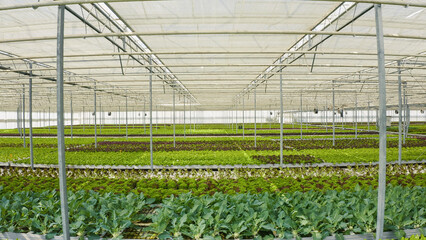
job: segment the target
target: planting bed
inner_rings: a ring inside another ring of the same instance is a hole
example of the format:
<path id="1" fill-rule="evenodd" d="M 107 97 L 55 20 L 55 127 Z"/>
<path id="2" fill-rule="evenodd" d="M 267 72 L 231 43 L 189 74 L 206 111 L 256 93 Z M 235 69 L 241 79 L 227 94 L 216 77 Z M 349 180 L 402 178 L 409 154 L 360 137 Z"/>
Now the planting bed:
<path id="1" fill-rule="evenodd" d="M 149 171 L 100 169 L 96 170 L 67 169 L 71 228 L 73 236 L 92 236 L 137 238 L 144 237 L 203 239 L 242 238 L 280 238 L 312 236 L 318 238 L 325 236 L 374 232 L 377 196 L 377 167 L 352 167 L 348 168 L 244 169 L 214 171 L 202 170 Z M 51 237 L 60 232 L 61 224 L 59 216 L 58 173 L 56 169 L 46 169 L 0 168 L 0 217 L 0 231 L 26 232 L 30 231 Z M 426 207 L 426 167 L 422 164 L 389 166 L 387 173 L 388 192 L 387 190 L 386 231 L 395 231 L 402 235 L 401 230 L 424 227 L 426 223 L 423 214 Z"/>
<path id="2" fill-rule="evenodd" d="M 180 169 L 148 170 L 150 162 L 149 138 L 98 138 L 97 149 L 92 138 L 66 138 L 66 164 L 78 166 L 93 165 L 126 166 L 130 168 L 141 165 L 146 169 L 67 169 L 67 178 L 70 213 L 71 236 L 84 236 L 117 238 L 230 239 L 252 238 L 259 239 L 313 237 L 317 239 L 334 234 L 338 239 L 345 234 L 371 233 L 375 231 L 378 173 L 378 166 L 372 164 L 378 161 L 378 138 L 337 139 L 334 147 L 328 138 L 303 140 L 287 137 L 284 142 L 283 164 L 295 164 L 296 168 L 249 168 L 233 169 L 232 166 L 268 166 L 279 163 L 279 141 L 274 137 L 258 137 L 255 148 L 253 136 L 239 137 L 229 136 L 209 138 L 201 137 L 176 138 L 176 148 L 171 137 L 154 138 L 154 164 L 160 166 L 181 166 L 190 165 L 199 169 Z M 61 232 L 58 191 L 59 187 L 57 168 L 36 169 L 12 167 L 0 167 L 0 232 L 31 232 L 51 238 Z M 423 162 L 426 143 L 424 139 L 407 138 L 402 150 L 403 160 L 412 160 L 401 165 L 388 165 L 386 181 L 388 185 L 385 231 L 393 231 L 399 236 L 403 236 L 403 230 L 426 227 L 426 166 Z M 29 162 L 29 148 L 24 148 L 21 138 L 0 138 L 0 161 L 17 164 Z M 56 138 L 34 138 L 34 159 L 36 164 L 57 164 Z M 398 157 L 398 140 L 389 135 L 387 154 L 388 161 L 396 161 Z M 311 167 L 318 163 L 326 165 L 331 163 L 350 163 L 371 164 L 367 166 L 325 167 Z M 210 129 L 200 125 L 200 130 L 218 135 L 230 130 L 224 128 Z M 101 132 L 117 134 L 113 126 L 109 126 Z M 221 166 L 232 168 L 200 169 L 204 166 Z M 276 129 L 263 129 L 268 134 L 278 134 Z M 170 134 L 170 129 L 158 129 L 158 133 Z M 142 132 L 141 126 L 136 126 L 135 131 Z M 307 131 L 322 131 L 318 128 Z"/>
<path id="3" fill-rule="evenodd" d="M 173 138 L 159 138 L 154 140 L 154 165 L 180 166 L 189 165 L 250 165 L 278 163 L 279 155 L 279 142 L 270 140 L 266 138 L 258 138 L 256 148 L 252 138 L 239 138 L 221 137 L 219 138 L 177 138 L 176 147 L 173 146 Z M 284 163 L 298 164 L 303 163 L 319 163 L 323 162 L 334 163 L 354 162 L 365 163 L 378 161 L 378 139 L 363 139 L 336 139 L 336 144 L 333 148 L 331 140 L 305 140 L 285 139 L 284 144 Z M 96 149 L 93 139 L 87 138 L 66 139 L 67 148 L 66 153 L 67 163 L 71 165 L 150 165 L 149 139 L 139 138 L 125 139 L 121 138 L 117 139 L 100 138 Z M 18 138 L 0 138 L 0 162 L 29 163 L 29 148 L 22 148 L 22 140 Z M 57 164 L 56 140 L 47 138 L 34 138 L 34 155 L 36 164 Z M 408 139 L 403 146 L 402 156 L 403 160 L 423 160 L 426 147 L 426 141 L 422 139 Z M 397 139 L 388 138 L 388 161 L 394 161 L 398 159 Z"/>

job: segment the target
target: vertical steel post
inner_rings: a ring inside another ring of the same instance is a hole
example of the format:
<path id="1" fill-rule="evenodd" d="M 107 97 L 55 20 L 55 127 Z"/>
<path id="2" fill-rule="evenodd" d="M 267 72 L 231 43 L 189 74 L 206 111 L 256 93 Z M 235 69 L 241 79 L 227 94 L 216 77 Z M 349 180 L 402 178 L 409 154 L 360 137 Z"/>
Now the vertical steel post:
<path id="1" fill-rule="evenodd" d="M 95 148 L 97 148 L 97 122 L 96 109 L 97 105 L 96 100 L 97 99 L 96 92 L 96 82 L 94 82 L 94 125 L 95 141 Z"/>
<path id="2" fill-rule="evenodd" d="M 302 100 L 303 102 L 302 97 L 302 91 L 300 94 L 300 139 L 303 139 L 303 111 Z"/>
<path id="3" fill-rule="evenodd" d="M 257 116 L 256 105 L 256 92 L 257 86 L 255 86 L 254 91 L 254 146 L 256 149 L 257 145 L 257 118 L 256 114 Z"/>
<path id="4" fill-rule="evenodd" d="M 100 112 L 99 116 L 100 114 L 99 121 L 99 131 L 100 129 L 99 133 L 101 136 L 102 132 L 102 95 L 101 97 L 100 95 L 99 100 L 98 102 L 100 103 L 99 106 L 99 111 L 100 109 L 99 114 Z"/>
<path id="5" fill-rule="evenodd" d="M 384 47 L 383 27 L 382 22 L 382 17 L 381 4 L 374 4 L 375 11 L 376 29 L 377 47 L 378 63 L 379 85 L 379 110 L 380 114 L 379 121 L 379 176 L 378 197 L 376 237 L 376 240 L 383 239 L 384 218 L 385 208 L 385 201 L 386 179 L 386 93 L 385 70 Z"/>
<path id="6" fill-rule="evenodd" d="M 121 108 L 119 105 L 118 119 L 119 133 L 121 130 Z"/>
<path id="7" fill-rule="evenodd" d="M 333 135 L 332 133 L 333 138 L 332 143 L 333 141 L 333 146 L 335 146 L 335 94 L 334 83 L 334 79 L 332 82 L 332 110 L 333 108 L 332 115 L 332 125 Z"/>
<path id="8" fill-rule="evenodd" d="M 176 147 L 176 128 L 175 123 L 176 125 L 175 107 L 175 93 L 176 91 L 173 87 L 172 91 L 173 89 L 173 146 Z"/>
<path id="9" fill-rule="evenodd" d="M 29 85 L 29 126 L 30 148 L 30 157 L 31 167 L 34 171 L 34 161 L 33 142 L 33 130 L 32 105 L 32 63 L 29 63 L 30 72 Z"/>
<path id="10" fill-rule="evenodd" d="M 22 112 L 23 118 L 23 145 L 25 149 L 26 147 L 26 129 L 25 112 L 25 87 L 23 84 L 23 105 L 22 103 L 23 108 Z"/>
<path id="11" fill-rule="evenodd" d="M 403 144 L 407 143 L 406 142 L 407 128 L 408 125 L 407 120 L 407 105 L 406 88 L 406 82 L 404 82 L 403 91 L 404 110 L 404 123 L 403 140 Z"/>
<path id="12" fill-rule="evenodd" d="M 126 95 L 125 99 L 126 105 L 126 113 L 125 115 L 126 119 L 126 141 L 128 138 L 128 99 L 127 92 L 126 90 Z"/>
<path id="13" fill-rule="evenodd" d="M 401 82 L 401 70 L 402 69 L 398 68 L 398 102 L 399 106 L 398 110 L 399 116 L 398 135 L 398 163 L 401 164 L 402 156 L 402 98 L 401 93 L 402 95 Z M 402 66 L 401 65 L 401 61 L 398 60 L 398 67 Z"/>
<path id="14" fill-rule="evenodd" d="M 64 42 L 64 13 L 65 5 L 59 5 L 58 8 L 58 21 L 57 44 L 57 128 L 58 150 L 59 172 L 60 188 L 61 210 L 63 230 L 63 239 L 68 240 L 70 239 L 69 225 L 67 195 L 66 175 L 65 160 L 65 151 L 64 128 L 64 111 L 63 74 L 63 64 Z"/>
<path id="15" fill-rule="evenodd" d="M 70 100 L 70 106 L 71 118 L 71 122 L 70 126 L 71 134 L 70 132 L 71 136 L 71 139 L 73 139 L 73 104 L 72 97 L 72 93 L 71 91 Z"/>
<path id="16" fill-rule="evenodd" d="M 149 78 L 149 91 L 150 101 L 149 105 L 150 115 L 150 158 L 151 170 L 153 170 L 153 140 L 152 121 L 152 76 L 153 72 L 152 70 L 152 66 L 148 68 L 150 73 Z M 152 63 L 152 60 L 150 55 L 149 57 L 149 65 L 153 64 Z"/>
<path id="17" fill-rule="evenodd" d="M 282 81 L 283 83 L 282 72 L 282 67 L 280 70 L 280 165 L 282 168 L 283 164 L 283 86 Z M 281 59 L 280 62 L 281 63 L 282 63 Z"/>
<path id="18" fill-rule="evenodd" d="M 144 97 L 144 111 L 143 120 L 144 130 L 144 134 L 146 134 L 146 102 Z"/>

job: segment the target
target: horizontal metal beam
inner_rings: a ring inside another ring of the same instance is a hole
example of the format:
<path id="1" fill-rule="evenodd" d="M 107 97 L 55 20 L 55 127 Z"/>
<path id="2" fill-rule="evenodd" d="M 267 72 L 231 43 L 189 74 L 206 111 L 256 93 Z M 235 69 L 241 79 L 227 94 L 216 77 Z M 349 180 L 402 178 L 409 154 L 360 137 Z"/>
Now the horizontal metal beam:
<path id="1" fill-rule="evenodd" d="M 244 52 L 238 51 L 172 51 L 168 52 L 153 52 L 149 53 L 141 52 L 114 52 L 102 53 L 80 54 L 72 54 L 64 55 L 64 58 L 90 57 L 115 56 L 142 55 L 205 55 L 268 55 L 284 54 L 286 53 L 290 54 L 323 55 L 334 55 L 365 56 L 376 56 L 377 54 L 370 52 L 355 52 L 347 51 L 349 52 L 333 51 L 263 51 L 248 51 Z M 2 58 L 0 58 L 0 61 L 29 60 L 27 59 L 56 59 L 56 56 L 52 55 L 33 55 L 33 56 Z M 390 53 L 386 53 L 385 56 L 404 57 L 426 57 L 426 54 L 412 54 Z"/>
<path id="2" fill-rule="evenodd" d="M 203 68 L 216 67 L 263 67 L 267 66 L 276 67 L 310 67 L 310 64 L 168 64 L 164 67 L 185 68 L 198 68 L 205 67 Z M 317 68 L 373 68 L 378 67 L 375 65 L 365 65 L 331 64 L 315 64 L 314 66 Z M 91 66 L 69 67 L 64 70 L 80 70 L 103 69 L 120 69 L 123 67 L 115 65 L 109 66 Z M 399 66 L 387 65 L 386 68 L 389 69 L 413 69 L 426 70 L 426 67 L 406 66 Z M 125 69 L 139 69 L 147 67 L 156 67 L 159 65 L 145 65 L 142 67 L 138 65 L 134 65 L 130 66 L 126 66 Z M 28 69 L 18 69 L 6 70 L 2 69 L 0 72 L 9 72 L 24 71 L 28 71 Z M 37 68 L 32 71 L 41 71 L 56 70 L 56 68 Z M 152 75 L 164 76 L 167 73 L 156 73 Z M 309 72 L 305 73 L 309 75 Z"/>
<path id="3" fill-rule="evenodd" d="M 285 35 L 319 35 L 334 36 L 367 37 L 376 37 L 376 34 L 372 33 L 358 32 L 347 32 L 325 31 L 192 31 L 186 32 L 182 31 L 180 32 L 137 32 L 125 33 L 121 32 L 109 33 L 80 34 L 67 35 L 63 38 L 68 39 L 80 39 L 104 37 L 112 37 L 141 36 L 147 37 L 148 36 L 170 36 L 203 35 L 276 35 L 280 36 Z M 55 40 L 57 36 L 48 36 L 44 37 L 22 38 L 0 40 L 0 43 L 10 43 L 19 42 Z M 394 33 L 396 34 L 385 34 L 384 37 L 387 38 L 408 39 L 421 40 L 425 40 L 426 36 L 416 35 L 403 35 Z"/>

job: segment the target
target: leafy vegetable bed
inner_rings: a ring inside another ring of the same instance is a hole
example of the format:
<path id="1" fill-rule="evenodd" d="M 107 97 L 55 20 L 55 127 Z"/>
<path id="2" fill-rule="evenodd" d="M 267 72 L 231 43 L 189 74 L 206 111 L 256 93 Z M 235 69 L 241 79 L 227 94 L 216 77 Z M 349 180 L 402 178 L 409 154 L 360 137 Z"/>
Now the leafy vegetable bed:
<path id="1" fill-rule="evenodd" d="M 224 151 L 247 150 L 276 150 L 277 148 L 276 143 L 269 141 L 258 141 L 258 147 L 255 149 L 253 142 L 245 140 L 239 141 L 234 141 L 228 140 L 229 141 L 218 140 L 220 141 L 211 140 L 209 141 L 180 141 L 176 142 L 176 147 L 173 146 L 173 142 L 169 141 L 157 141 L 153 146 L 153 151 L 201 151 L 205 150 L 216 151 Z M 97 149 L 93 144 L 81 147 L 73 147 L 68 150 L 73 151 L 94 152 L 98 151 L 113 152 L 118 152 L 120 151 L 127 152 L 150 151 L 150 142 L 125 142 L 121 141 L 117 142 L 109 141 L 99 142 Z"/>
<path id="2" fill-rule="evenodd" d="M 102 194 L 91 191 L 69 192 L 70 231 L 73 236 L 90 236 L 119 238 L 130 232 L 152 237 L 180 239 L 184 238 L 191 239 L 255 238 L 264 237 L 264 239 L 312 236 L 317 239 L 330 235 L 374 232 L 376 223 L 377 190 L 364 190 L 357 187 L 350 191 L 299 192 L 280 194 L 241 194 L 231 195 L 220 193 L 198 197 L 189 193 L 163 200 L 159 208 L 155 210 L 155 206 L 151 205 L 152 201 L 141 194 L 116 194 L 108 193 Z M 33 192 L 8 192 L 0 186 L 0 232 L 33 232 L 51 237 L 61 232 L 60 204 L 59 196 L 55 191 Z M 389 186 L 387 190 L 385 220 L 385 231 L 424 227 L 426 223 L 424 216 L 426 205 L 426 188 L 419 187 L 409 188 Z M 153 222 L 148 228 L 140 228 L 140 222 Z"/>
<path id="3" fill-rule="evenodd" d="M 141 221 L 146 221 L 151 218 L 149 214 L 143 214 L 151 208 L 152 199 L 146 199 L 142 194 L 138 195 L 131 193 L 127 195 L 122 194 L 118 195 L 111 193 L 106 193 L 102 194 L 91 191 L 90 192 L 84 191 L 73 192 L 69 191 L 68 196 L 70 229 L 72 236 L 96 236 L 100 237 L 105 236 L 116 238 L 122 236 L 123 231 L 129 228 L 135 227 L 134 222 Z M 33 192 L 8 192 L 0 185 L 0 232 L 32 232 L 45 235 L 48 239 L 62 232 L 61 211 L 59 193 L 55 191 Z"/>
<path id="4" fill-rule="evenodd" d="M 166 199 L 157 214 L 153 215 L 153 223 L 150 229 L 158 234 L 162 238 L 170 237 L 177 238 L 205 239 L 242 238 L 258 238 L 262 236 L 271 239 L 275 237 L 286 238 L 312 236 L 316 239 L 320 239 L 325 236 L 358 233 L 369 233 L 375 231 L 377 203 L 377 191 L 355 188 L 354 191 L 340 191 L 312 192 L 303 193 L 297 192 L 277 195 L 268 193 L 252 195 L 248 194 L 229 195 L 217 193 L 212 196 L 195 197 L 190 194 L 185 194 L 175 198 Z M 386 204 L 385 230 L 398 230 L 408 228 L 416 228 L 425 226 L 424 212 L 426 207 L 426 193 L 425 188 L 406 188 L 389 186 L 387 193 Z"/>
<path id="5" fill-rule="evenodd" d="M 175 148 L 172 141 L 158 141 L 153 145 L 154 151 L 200 151 L 204 150 L 219 151 L 246 150 L 279 150 L 279 142 L 275 141 L 261 140 L 257 140 L 257 147 L 254 147 L 253 141 L 249 140 L 214 140 L 195 141 L 177 141 Z M 335 141 L 335 146 L 333 146 L 331 140 L 306 140 L 302 141 L 298 140 L 286 140 L 284 143 L 285 146 L 300 150 L 305 149 L 335 149 L 358 148 L 378 148 L 378 140 L 374 139 L 363 139 L 339 140 L 339 139 Z M 99 151 L 104 152 L 128 152 L 149 151 L 149 142 L 123 141 L 102 141 L 104 142 L 99 142 L 97 148 L 93 144 L 81 146 L 71 146 L 68 151 L 72 151 L 95 152 Z M 426 141 L 418 140 L 408 140 L 404 146 L 405 147 L 426 147 Z M 398 142 L 394 140 L 391 140 L 387 142 L 389 148 L 398 147 Z"/>
<path id="6" fill-rule="evenodd" d="M 158 201 L 172 195 L 177 195 L 183 193 L 191 192 L 195 195 L 211 195 L 217 192 L 221 192 L 229 194 L 246 193 L 261 193 L 266 192 L 273 193 L 317 190 L 321 191 L 334 189 L 339 191 L 353 189 L 357 184 L 366 189 L 370 187 L 377 188 L 378 175 L 351 176 L 347 175 L 335 175 L 333 176 L 303 176 L 296 178 L 290 176 L 262 177 L 252 177 L 232 179 L 232 178 L 209 179 L 201 178 L 192 178 L 184 177 L 176 179 L 145 178 L 139 179 L 118 179 L 102 177 L 96 178 L 89 178 L 85 177 L 68 179 L 68 189 L 75 191 L 82 190 L 91 190 L 103 193 L 109 192 L 118 193 L 127 193 L 132 192 L 137 194 L 142 193 L 149 197 L 154 198 Z M 59 190 L 59 183 L 57 178 L 47 177 L 25 176 L 18 177 L 12 176 L 0 176 L 0 185 L 4 185 L 4 190 L 14 192 L 23 191 L 32 191 Z M 399 174 L 388 175 L 386 181 L 394 185 L 409 186 L 419 186 L 426 187 L 426 173 Z"/>
<path id="7" fill-rule="evenodd" d="M 102 169 L 67 169 L 67 178 L 99 178 L 126 179 L 150 179 L 155 178 L 160 179 L 177 180 L 181 178 L 193 178 L 198 179 L 202 178 L 219 180 L 220 179 L 238 179 L 242 178 L 246 179 L 251 177 L 258 178 L 271 178 L 290 177 L 295 178 L 314 177 L 318 176 L 327 177 L 340 176 L 340 177 L 363 176 L 375 176 L 378 172 L 378 166 L 358 166 L 354 167 L 343 168 L 325 167 L 286 168 L 256 169 L 241 168 L 231 169 L 222 169 L 214 170 L 208 169 L 190 170 L 186 169 L 164 170 L 157 169 L 152 171 L 136 169 L 115 170 L 110 168 Z M 21 177 L 45 177 L 58 178 L 58 169 L 54 168 L 43 169 L 19 168 L 10 167 L 12 168 L 0 168 L 0 176 Z M 387 165 L 387 175 L 409 174 L 407 175 L 426 174 L 426 164 L 406 164 L 402 165 Z"/>
<path id="8" fill-rule="evenodd" d="M 283 155 L 283 163 L 286 164 L 296 164 L 317 163 L 321 163 L 325 161 L 310 155 Z M 280 163 L 280 156 L 278 155 L 253 155 L 252 158 L 255 159 L 259 160 L 264 163 L 267 164 L 275 164 Z"/>

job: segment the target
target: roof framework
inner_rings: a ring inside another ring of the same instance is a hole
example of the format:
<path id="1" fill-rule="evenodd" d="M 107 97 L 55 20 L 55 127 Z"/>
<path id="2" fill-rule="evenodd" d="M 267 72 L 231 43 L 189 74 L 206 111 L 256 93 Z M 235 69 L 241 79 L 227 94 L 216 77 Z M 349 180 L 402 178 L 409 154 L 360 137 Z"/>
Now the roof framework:
<path id="1" fill-rule="evenodd" d="M 398 106 L 398 76 L 402 78 L 409 104 L 414 108 L 424 108 L 426 103 L 426 4 L 421 0 L 358 0 L 350 2 L 315 0 L 307 1 L 295 0 L 248 1 L 236 0 L 218 1 L 200 0 L 152 1 L 134 1 L 22 0 L 17 3 L 13 0 L 3 0 L 0 4 L 0 110 L 16 111 L 24 89 L 28 91 L 29 64 L 32 63 L 34 111 L 45 111 L 47 107 L 56 108 L 56 37 L 57 5 L 66 4 L 65 23 L 65 50 L 64 67 L 66 103 L 73 94 L 74 111 L 93 108 L 93 95 L 95 87 L 98 96 L 110 112 L 125 104 L 127 95 L 130 109 L 143 110 L 148 100 L 148 78 L 153 75 L 153 101 L 159 110 L 171 110 L 174 90 L 178 95 L 178 106 L 182 106 L 184 98 L 198 110 L 228 110 L 242 107 L 241 102 L 245 97 L 245 109 L 253 109 L 252 92 L 257 88 L 257 109 L 279 109 L 279 81 L 281 73 L 284 81 L 284 110 L 299 110 L 299 98 L 303 97 L 304 109 L 322 108 L 330 102 L 333 86 L 336 94 L 336 105 L 340 108 L 352 108 L 357 98 L 359 107 L 378 106 L 378 82 L 375 29 L 373 3 L 383 3 L 383 19 L 385 43 L 387 94 L 387 105 Z M 69 112 L 69 105 L 65 103 L 65 110 Z"/>

